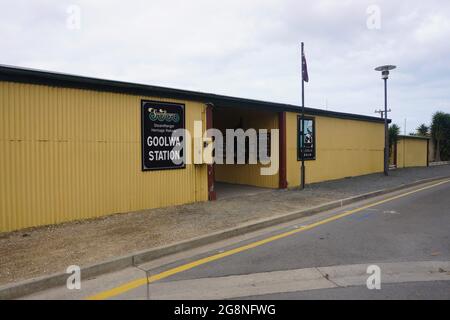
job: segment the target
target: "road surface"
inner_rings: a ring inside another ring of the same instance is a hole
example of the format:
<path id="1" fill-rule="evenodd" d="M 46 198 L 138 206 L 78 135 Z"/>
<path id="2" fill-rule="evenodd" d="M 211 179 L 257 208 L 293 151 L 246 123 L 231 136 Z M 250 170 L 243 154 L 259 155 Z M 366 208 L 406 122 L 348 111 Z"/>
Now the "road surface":
<path id="1" fill-rule="evenodd" d="M 245 299 L 450 299 L 450 180 L 442 180 L 371 199 L 309 217 L 161 259 L 136 267 L 90 279 L 81 279 L 82 290 L 69 290 L 65 288 L 55 288 L 24 297 L 29 299 Z M 366 273 L 369 266 L 380 269 L 380 289 L 369 290 L 366 283 L 372 273 Z M 148 286 L 145 276 L 145 270 L 150 276 Z"/>

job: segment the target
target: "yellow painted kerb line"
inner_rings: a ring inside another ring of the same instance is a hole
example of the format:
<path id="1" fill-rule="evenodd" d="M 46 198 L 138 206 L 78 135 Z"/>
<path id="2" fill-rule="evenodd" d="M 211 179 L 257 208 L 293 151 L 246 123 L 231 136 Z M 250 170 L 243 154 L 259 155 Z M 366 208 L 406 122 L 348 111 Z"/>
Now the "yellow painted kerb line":
<path id="1" fill-rule="evenodd" d="M 445 180 L 440 182 L 398 195 L 342 213 L 296 229 L 273 236 L 233 249 L 217 254 L 194 261 L 168 270 L 152 276 L 148 278 L 149 283 L 151 283 L 210 262 L 218 260 L 232 255 L 238 253 L 284 238 L 294 234 L 302 232 L 333 221 L 337 220 L 366 209 L 375 206 L 418 192 L 449 182 L 450 180 Z M 136 288 L 147 284 L 147 278 L 140 278 L 89 297 L 86 299 L 93 300 L 98 300 L 107 299 L 119 295 Z"/>

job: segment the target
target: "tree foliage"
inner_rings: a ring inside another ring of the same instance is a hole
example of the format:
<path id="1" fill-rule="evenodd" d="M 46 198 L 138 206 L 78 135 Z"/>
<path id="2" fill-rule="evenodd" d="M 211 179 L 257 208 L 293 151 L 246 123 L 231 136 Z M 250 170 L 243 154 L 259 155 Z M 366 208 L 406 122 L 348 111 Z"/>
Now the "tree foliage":
<path id="1" fill-rule="evenodd" d="M 429 134 L 430 127 L 423 123 L 416 129 L 416 133 L 418 136 L 422 136 L 426 137 L 430 135 Z"/>
<path id="2" fill-rule="evenodd" d="M 400 133 L 400 128 L 398 125 L 394 124 L 393 124 L 389 126 L 389 130 L 388 134 L 389 138 L 389 148 L 392 148 L 393 144 L 394 146 L 397 141 Z"/>
<path id="3" fill-rule="evenodd" d="M 436 161 L 448 161 L 450 158 L 450 114 L 443 112 L 439 111 L 434 114 L 432 118 L 431 131 L 431 136 L 435 142 L 436 148 Z"/>

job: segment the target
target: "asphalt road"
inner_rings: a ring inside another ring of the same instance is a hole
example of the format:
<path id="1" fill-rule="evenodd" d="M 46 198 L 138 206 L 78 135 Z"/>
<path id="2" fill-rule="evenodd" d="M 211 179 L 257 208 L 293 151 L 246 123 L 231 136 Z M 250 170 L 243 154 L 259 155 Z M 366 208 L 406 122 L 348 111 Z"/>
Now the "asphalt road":
<path id="1" fill-rule="evenodd" d="M 149 263 L 145 265 L 92 279 L 82 281 L 82 290 L 69 291 L 65 288 L 57 288 L 25 297 L 32 299 L 73 299 L 86 298 L 131 299 L 146 299 L 149 292 L 150 299 L 239 299 L 243 298 L 260 299 L 450 299 L 450 181 L 418 187 L 372 199 L 248 235 Z M 381 274 L 381 289 L 369 290 L 366 285 L 367 267 L 372 265 L 379 266 Z M 145 274 L 143 270 L 148 270 L 152 278 L 151 284 L 147 287 L 143 278 Z"/>

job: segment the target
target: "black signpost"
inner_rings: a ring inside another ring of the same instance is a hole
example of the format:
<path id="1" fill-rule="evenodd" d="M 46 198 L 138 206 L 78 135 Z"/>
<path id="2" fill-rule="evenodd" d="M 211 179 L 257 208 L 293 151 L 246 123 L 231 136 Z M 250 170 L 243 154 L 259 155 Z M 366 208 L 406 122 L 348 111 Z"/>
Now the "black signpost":
<path id="1" fill-rule="evenodd" d="M 185 129 L 185 104 L 180 104 L 143 100 L 141 102 L 141 128 L 142 168 L 143 171 L 153 170 L 174 169 L 185 168 L 185 164 L 182 160 L 185 147 L 185 142 L 182 136 L 172 136 L 173 132 L 178 129 Z"/>

